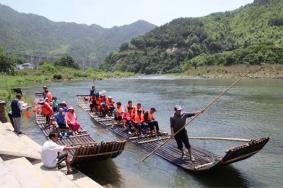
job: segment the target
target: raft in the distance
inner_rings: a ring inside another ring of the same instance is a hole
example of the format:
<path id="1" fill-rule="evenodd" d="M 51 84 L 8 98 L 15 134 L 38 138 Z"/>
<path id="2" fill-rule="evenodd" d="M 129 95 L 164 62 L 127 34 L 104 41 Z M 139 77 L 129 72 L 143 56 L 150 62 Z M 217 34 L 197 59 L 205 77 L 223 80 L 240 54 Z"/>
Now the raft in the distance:
<path id="1" fill-rule="evenodd" d="M 252 156 L 261 150 L 269 140 L 269 137 L 265 137 L 251 140 L 239 146 L 231 148 L 227 150 L 224 156 L 218 156 L 204 149 L 191 145 L 192 153 L 196 161 L 186 160 L 182 159 L 180 150 L 177 149 L 176 145 L 175 140 L 170 138 L 170 136 L 166 133 L 156 136 L 152 136 L 148 135 L 143 137 L 131 136 L 128 135 L 126 129 L 115 125 L 113 119 L 109 117 L 99 117 L 94 113 L 90 112 L 89 101 L 85 99 L 89 95 L 77 95 L 76 97 L 78 105 L 83 109 L 88 112 L 90 116 L 94 121 L 94 122 L 127 140 L 145 149 L 146 151 L 151 152 L 157 147 L 161 145 L 165 140 L 170 139 L 170 141 L 154 153 L 159 156 L 173 164 L 182 168 L 188 171 L 194 172 L 198 172 L 207 171 L 219 167 L 227 165 L 232 163 L 246 159 Z"/>

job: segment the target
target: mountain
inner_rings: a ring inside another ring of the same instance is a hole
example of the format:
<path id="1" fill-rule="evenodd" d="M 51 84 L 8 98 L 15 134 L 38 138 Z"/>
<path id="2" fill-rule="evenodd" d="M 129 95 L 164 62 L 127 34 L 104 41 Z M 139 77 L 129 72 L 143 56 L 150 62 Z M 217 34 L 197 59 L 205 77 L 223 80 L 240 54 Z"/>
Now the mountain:
<path id="1" fill-rule="evenodd" d="M 25 54 L 47 56 L 55 56 L 65 54 L 69 54 L 76 59 L 90 59 L 95 61 L 96 63 L 100 63 L 110 51 L 117 50 L 122 43 L 127 42 L 132 38 L 145 33 L 155 28 L 155 25 L 142 20 L 140 20 L 131 24 L 118 27 L 109 28 L 104 28 L 97 25 L 89 25 L 61 22 L 54 22 L 37 15 L 20 13 L 6 6 L 0 4 L 0 46 L 10 52 Z"/>
<path id="2" fill-rule="evenodd" d="M 105 60 L 101 67 L 107 70 L 123 70 L 148 74 L 155 73 L 181 72 L 191 67 L 196 67 L 204 65 L 220 65 L 243 64 L 283 63 L 283 0 L 256 0 L 252 3 L 232 11 L 221 13 L 215 13 L 204 17 L 194 18 L 182 18 L 176 19 L 162 26 L 156 28 L 144 35 L 133 38 L 129 43 L 125 43 L 120 46 L 120 51 L 111 53 Z"/>

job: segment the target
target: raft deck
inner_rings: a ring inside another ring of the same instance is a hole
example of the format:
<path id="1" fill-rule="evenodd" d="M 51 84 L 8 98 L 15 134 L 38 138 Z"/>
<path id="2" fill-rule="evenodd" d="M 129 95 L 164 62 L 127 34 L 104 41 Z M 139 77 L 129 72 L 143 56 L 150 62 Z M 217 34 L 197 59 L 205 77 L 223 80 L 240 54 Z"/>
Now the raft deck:
<path id="1" fill-rule="evenodd" d="M 68 153 L 71 158 L 71 163 L 74 164 L 80 162 L 96 160 L 105 160 L 109 158 L 114 158 L 121 154 L 124 149 L 127 140 L 119 141 L 101 142 L 99 143 L 94 140 L 87 132 L 82 129 L 79 130 L 80 133 L 59 139 L 57 143 L 60 145 L 77 146 L 79 146 L 75 149 L 68 150 Z M 52 129 L 51 127 L 46 125 L 46 119 L 43 115 L 37 114 L 36 117 L 36 123 L 48 140 L 48 136 Z M 40 98 L 41 97 L 40 93 L 36 93 L 36 97 Z"/>
<path id="2" fill-rule="evenodd" d="M 181 152 L 177 149 L 176 145 L 175 140 L 171 138 L 167 133 L 163 133 L 157 136 L 153 136 L 149 135 L 141 137 L 133 136 L 129 136 L 126 129 L 116 125 L 115 124 L 111 117 L 100 117 L 94 113 L 90 112 L 88 99 L 86 100 L 87 95 L 76 95 L 77 102 L 80 107 L 89 113 L 90 117 L 94 120 L 94 122 L 103 127 L 125 139 L 145 149 L 146 151 L 151 152 L 157 147 L 164 143 L 165 140 L 170 139 L 168 142 L 154 153 L 159 156 L 173 164 L 182 168 L 188 171 L 195 172 L 206 171 L 215 168 L 215 167 L 227 165 L 237 161 L 243 160 L 248 158 L 260 151 L 269 140 L 269 137 L 265 137 L 249 141 L 237 147 L 232 148 L 227 150 L 224 156 L 218 156 L 204 149 L 191 145 L 191 152 L 195 159 L 195 161 L 190 160 L 181 158 Z"/>

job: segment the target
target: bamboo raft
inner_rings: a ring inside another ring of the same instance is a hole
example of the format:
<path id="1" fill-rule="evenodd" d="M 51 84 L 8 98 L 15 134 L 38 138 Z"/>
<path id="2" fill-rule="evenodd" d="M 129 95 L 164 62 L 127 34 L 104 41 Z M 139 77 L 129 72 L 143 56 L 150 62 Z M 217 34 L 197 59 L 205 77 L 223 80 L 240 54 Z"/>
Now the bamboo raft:
<path id="1" fill-rule="evenodd" d="M 80 134 L 67 137 L 64 137 L 58 140 L 57 144 L 62 145 L 75 146 L 79 146 L 75 149 L 69 150 L 68 153 L 71 158 L 71 163 L 74 164 L 81 162 L 100 160 L 105 160 L 109 158 L 114 158 L 121 154 L 124 149 L 126 142 L 126 140 L 121 141 L 117 141 L 103 142 L 97 143 L 87 132 L 82 129 L 79 130 Z M 48 136 L 52 129 L 50 126 L 46 126 L 46 118 L 40 114 L 36 114 L 36 123 L 48 140 Z M 41 98 L 42 97 L 42 93 L 37 93 L 35 94 L 37 98 Z"/>
<path id="2" fill-rule="evenodd" d="M 180 167 L 187 171 L 194 172 L 201 172 L 210 170 L 219 167 L 227 165 L 232 163 L 246 159 L 252 156 L 262 149 L 267 142 L 269 141 L 269 137 L 265 137 L 257 139 L 251 140 L 246 140 L 244 139 L 238 141 L 245 142 L 239 146 L 231 148 L 227 150 L 224 156 L 218 156 L 204 149 L 191 145 L 191 150 L 194 157 L 195 161 L 188 160 L 181 158 L 181 152 L 177 149 L 175 140 L 170 138 L 170 137 L 167 133 L 163 133 L 157 136 L 151 136 L 149 135 L 141 137 L 133 136 L 129 136 L 126 130 L 114 124 L 114 121 L 109 117 L 102 118 L 94 113 L 90 112 L 89 101 L 84 98 L 89 96 L 87 95 L 77 95 L 76 97 L 78 105 L 83 109 L 88 112 L 93 121 L 97 124 L 103 127 L 129 141 L 135 144 L 140 146 L 148 152 L 152 152 L 157 147 L 161 145 L 165 140 L 170 139 L 168 143 L 155 152 L 155 154 L 175 165 Z"/>

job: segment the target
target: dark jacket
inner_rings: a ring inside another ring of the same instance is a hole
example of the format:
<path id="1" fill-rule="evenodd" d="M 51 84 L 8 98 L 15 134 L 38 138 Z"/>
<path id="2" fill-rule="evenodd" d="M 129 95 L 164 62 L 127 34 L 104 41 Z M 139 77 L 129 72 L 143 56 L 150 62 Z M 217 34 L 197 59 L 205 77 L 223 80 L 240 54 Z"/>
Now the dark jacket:
<path id="1" fill-rule="evenodd" d="M 183 127 L 186 123 L 186 119 L 195 115 L 195 113 L 184 113 L 179 116 L 174 113 L 174 116 L 170 118 L 170 126 L 172 129 L 173 127 L 174 133 Z"/>
<path id="2" fill-rule="evenodd" d="M 11 107 L 12 115 L 13 118 L 21 117 L 21 110 L 20 106 L 19 101 L 18 99 L 14 99 L 11 103 Z"/>

